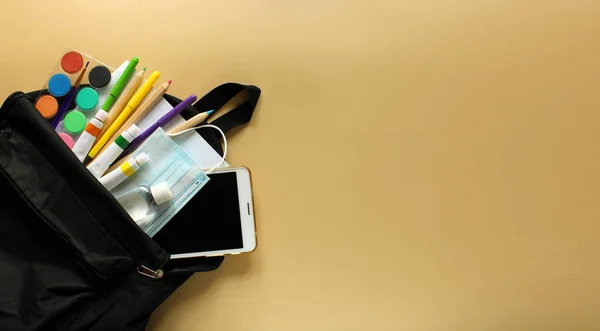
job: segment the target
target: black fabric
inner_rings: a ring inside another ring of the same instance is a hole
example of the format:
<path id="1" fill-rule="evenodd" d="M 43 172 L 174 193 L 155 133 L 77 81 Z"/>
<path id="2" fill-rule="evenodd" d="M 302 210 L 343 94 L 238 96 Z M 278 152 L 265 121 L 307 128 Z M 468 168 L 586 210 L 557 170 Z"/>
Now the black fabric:
<path id="1" fill-rule="evenodd" d="M 32 105 L 36 92 L 28 94 L 17 92 L 10 96 L 0 108 L 0 266 L 0 330 L 143 330 L 152 311 L 196 271 L 209 271 L 218 268 L 223 261 L 222 257 L 200 258 L 169 261 L 169 254 L 138 227 L 115 200 L 82 165 Z M 226 131 L 250 120 L 261 90 L 256 87 L 230 83 L 216 88 L 182 115 L 188 118 L 208 107 L 218 108 L 220 103 L 236 90 L 248 89 L 253 92 L 252 100 L 234 110 L 230 120 L 222 120 L 219 126 Z M 137 272 L 139 266 L 164 270 L 164 276 L 154 280 Z M 220 139 L 212 139 L 211 145 L 220 152 Z M 178 99 L 168 95 L 169 102 L 176 103 Z"/>

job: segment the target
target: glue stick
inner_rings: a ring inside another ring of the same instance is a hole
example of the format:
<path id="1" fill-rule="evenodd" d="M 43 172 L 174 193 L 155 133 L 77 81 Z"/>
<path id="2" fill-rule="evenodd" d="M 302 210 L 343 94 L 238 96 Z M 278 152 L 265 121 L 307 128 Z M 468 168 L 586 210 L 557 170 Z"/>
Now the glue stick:
<path id="1" fill-rule="evenodd" d="M 107 113 L 101 109 L 90 122 L 86 125 L 84 132 L 80 136 L 72 150 L 79 160 L 82 162 L 84 161 L 93 144 L 97 138 L 102 128 L 104 119 L 107 117 Z"/>
<path id="2" fill-rule="evenodd" d="M 89 171 L 97 178 L 99 179 L 109 167 L 113 163 L 129 144 L 134 139 L 141 133 L 140 128 L 135 125 L 132 125 L 125 131 L 115 139 L 105 151 L 105 152 L 96 157 L 88 166 Z"/>
<path id="3" fill-rule="evenodd" d="M 100 183 L 108 190 L 111 190 L 122 182 L 134 173 L 144 164 L 148 161 L 148 157 L 146 153 L 142 153 L 135 157 L 136 158 L 131 158 L 124 163 L 118 168 L 107 174 L 99 179 Z"/>

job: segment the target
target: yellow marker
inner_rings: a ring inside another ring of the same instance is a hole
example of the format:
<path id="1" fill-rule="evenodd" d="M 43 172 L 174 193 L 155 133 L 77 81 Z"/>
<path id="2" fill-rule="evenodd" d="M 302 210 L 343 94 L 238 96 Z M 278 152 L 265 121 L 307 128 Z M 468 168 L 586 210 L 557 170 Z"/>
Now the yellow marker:
<path id="1" fill-rule="evenodd" d="M 106 117 L 103 121 L 103 125 L 101 130 L 97 138 L 99 139 L 103 137 L 105 133 L 112 124 L 120 112 L 123 110 L 130 99 L 134 94 L 140 85 L 143 79 L 146 69 L 145 67 L 140 71 L 139 71 L 134 75 L 131 78 L 124 88 L 114 104 L 107 113 Z"/>
<path id="2" fill-rule="evenodd" d="M 125 122 L 133 111 L 146 96 L 160 76 L 160 72 L 154 71 L 131 98 L 125 107 L 105 133 L 98 141 L 88 155 L 89 157 L 94 158 L 109 140 L 112 136 Z"/>

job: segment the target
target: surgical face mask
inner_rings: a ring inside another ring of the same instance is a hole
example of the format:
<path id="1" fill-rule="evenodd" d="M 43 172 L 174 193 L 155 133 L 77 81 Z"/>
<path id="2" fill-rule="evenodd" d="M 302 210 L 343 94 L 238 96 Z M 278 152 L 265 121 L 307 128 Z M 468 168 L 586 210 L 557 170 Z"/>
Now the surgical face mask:
<path id="1" fill-rule="evenodd" d="M 148 157 L 148 162 L 112 192 L 113 195 L 118 196 L 137 187 L 145 186 L 149 187 L 166 182 L 173 194 L 173 198 L 168 202 L 159 205 L 152 219 L 145 220 L 145 225 L 143 229 L 150 237 L 154 236 L 176 213 L 180 211 L 189 200 L 208 182 L 209 178 L 197 165 L 160 127 L 133 153 L 132 158 L 142 153 L 146 153 Z"/>

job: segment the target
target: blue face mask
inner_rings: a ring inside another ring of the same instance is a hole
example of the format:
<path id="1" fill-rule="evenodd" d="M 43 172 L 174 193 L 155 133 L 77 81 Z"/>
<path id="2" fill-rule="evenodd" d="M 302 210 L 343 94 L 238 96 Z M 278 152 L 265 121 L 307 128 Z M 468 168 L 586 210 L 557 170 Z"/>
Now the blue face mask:
<path id="1" fill-rule="evenodd" d="M 162 129 L 158 128 L 132 155 L 133 157 L 145 152 L 148 156 L 148 162 L 113 191 L 113 195 L 118 196 L 136 187 L 145 186 L 149 187 L 166 182 L 173 194 L 173 199 L 158 206 L 158 210 L 150 220 L 145 220 L 144 231 L 152 238 L 176 213 L 180 211 L 191 198 L 208 182 L 209 178 L 196 164 Z"/>

